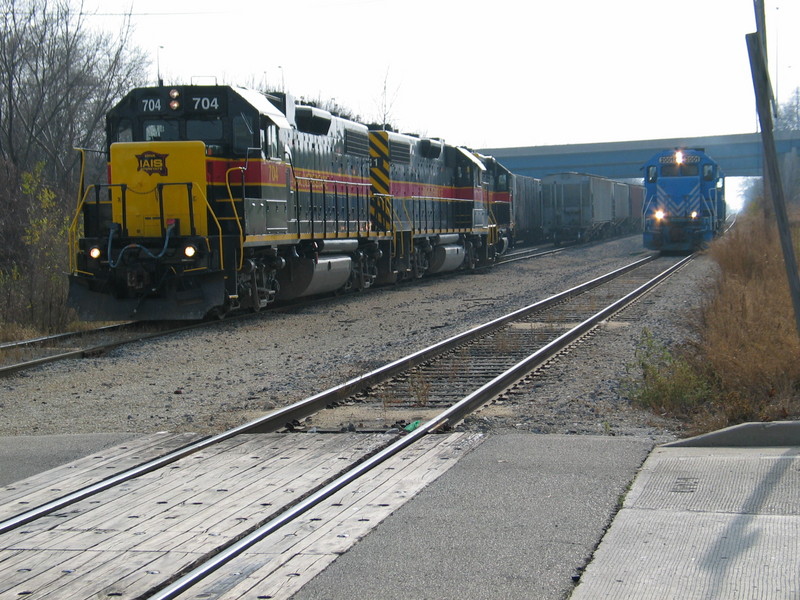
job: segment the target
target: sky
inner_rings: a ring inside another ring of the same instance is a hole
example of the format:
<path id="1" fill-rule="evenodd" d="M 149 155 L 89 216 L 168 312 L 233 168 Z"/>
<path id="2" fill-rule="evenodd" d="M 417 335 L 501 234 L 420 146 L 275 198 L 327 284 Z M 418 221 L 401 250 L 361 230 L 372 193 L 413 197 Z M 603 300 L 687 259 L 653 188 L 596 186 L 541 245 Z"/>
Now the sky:
<path id="1" fill-rule="evenodd" d="M 398 130 L 445 139 L 448 143 L 476 148 L 497 148 L 749 133 L 759 130 L 745 35 L 756 30 L 752 0 L 488 0 L 230 0 L 226 5 L 214 0 L 83 0 L 90 25 L 118 32 L 123 14 L 132 13 L 133 41 L 151 58 L 150 81 L 155 85 L 158 71 L 166 84 L 191 83 L 262 84 L 310 99 L 333 100 L 367 122 L 378 121 L 385 111 Z M 800 19 L 800 3 L 796 0 L 766 0 L 767 30 L 771 78 L 780 102 L 785 102 L 800 85 L 800 38 L 795 31 Z"/>

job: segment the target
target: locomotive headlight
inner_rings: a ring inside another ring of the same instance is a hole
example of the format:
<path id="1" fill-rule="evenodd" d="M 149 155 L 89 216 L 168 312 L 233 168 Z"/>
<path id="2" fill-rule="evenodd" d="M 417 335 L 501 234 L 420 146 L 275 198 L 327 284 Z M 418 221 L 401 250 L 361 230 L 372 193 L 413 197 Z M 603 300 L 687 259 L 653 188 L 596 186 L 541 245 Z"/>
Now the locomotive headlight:
<path id="1" fill-rule="evenodd" d="M 184 247 L 183 253 L 186 258 L 192 258 L 196 256 L 198 251 L 197 247 L 191 244 Z"/>
<path id="2" fill-rule="evenodd" d="M 662 210 L 658 210 L 655 212 L 655 216 L 656 220 L 663 220 L 665 216 L 665 212 Z"/>
<path id="3" fill-rule="evenodd" d="M 181 105 L 179 99 L 180 95 L 180 91 L 176 88 L 172 88 L 169 92 L 168 96 L 172 99 L 169 103 L 170 110 L 175 110 L 179 109 Z"/>
<path id="4" fill-rule="evenodd" d="M 675 158 L 676 164 L 682 164 L 683 160 L 683 154 L 680 150 L 675 153 Z"/>
<path id="5" fill-rule="evenodd" d="M 691 217 L 693 220 L 697 218 L 698 216 L 698 212 L 696 211 L 692 211 L 691 216 Z"/>
<path id="6" fill-rule="evenodd" d="M 94 246 L 90 248 L 88 253 L 91 258 L 96 260 L 100 258 L 102 252 L 100 248 L 96 246 Z"/>

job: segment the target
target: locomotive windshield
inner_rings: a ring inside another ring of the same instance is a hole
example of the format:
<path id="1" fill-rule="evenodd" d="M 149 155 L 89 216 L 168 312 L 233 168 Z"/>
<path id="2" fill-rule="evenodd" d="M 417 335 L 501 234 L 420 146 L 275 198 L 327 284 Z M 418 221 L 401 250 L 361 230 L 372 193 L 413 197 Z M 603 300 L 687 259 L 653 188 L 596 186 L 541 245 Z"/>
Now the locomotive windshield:
<path id="1" fill-rule="evenodd" d="M 255 143 L 253 119 L 244 115 L 238 115 L 229 121 L 227 128 L 224 120 L 219 117 L 211 117 L 188 119 L 151 118 L 143 119 L 137 125 L 136 120 L 121 119 L 115 128 L 112 124 L 110 142 L 199 140 L 211 145 L 225 143 L 227 136 L 230 147 L 235 154 L 245 154 Z M 226 128 L 231 132 L 226 134 Z"/>
<path id="2" fill-rule="evenodd" d="M 699 170 L 697 164 L 667 164 L 662 166 L 661 173 L 662 177 L 668 177 L 691 176 L 695 177 L 698 176 Z"/>
<path id="3" fill-rule="evenodd" d="M 187 120 L 186 127 L 186 137 L 190 140 L 214 141 L 223 139 L 223 125 L 219 117 L 211 120 L 207 119 L 201 120 Z"/>
<path id="4" fill-rule="evenodd" d="M 180 139 L 179 134 L 179 122 L 176 120 L 159 119 L 157 120 L 148 120 L 143 123 L 144 136 L 142 141 L 172 141 Z"/>
<path id="5" fill-rule="evenodd" d="M 186 119 L 185 124 L 185 134 L 181 136 L 180 127 L 180 121 L 175 119 L 148 119 L 143 122 L 143 141 L 172 141 L 184 139 L 189 140 L 198 140 L 206 142 L 218 141 L 224 138 L 222 119 L 215 118 L 213 119 Z"/>

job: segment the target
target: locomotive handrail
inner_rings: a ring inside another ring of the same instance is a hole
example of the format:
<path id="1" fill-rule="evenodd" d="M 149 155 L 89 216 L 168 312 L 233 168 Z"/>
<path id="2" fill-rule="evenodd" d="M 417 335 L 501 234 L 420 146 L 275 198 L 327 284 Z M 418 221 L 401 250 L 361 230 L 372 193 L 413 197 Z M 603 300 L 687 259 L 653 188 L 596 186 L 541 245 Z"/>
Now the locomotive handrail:
<path id="1" fill-rule="evenodd" d="M 86 199 L 91 191 L 96 189 L 98 193 L 101 188 L 119 187 L 123 188 L 124 193 L 125 184 L 92 184 L 84 190 L 83 197 L 79 199 L 78 205 L 68 230 L 68 245 L 70 249 L 69 256 L 70 273 L 75 273 L 80 272 L 89 275 L 93 275 L 91 273 L 80 271 L 77 266 L 77 256 L 78 248 L 77 235 L 78 221 L 82 214 L 83 208 L 87 203 Z M 222 238 L 222 231 L 221 224 L 207 198 L 199 186 L 194 186 L 189 183 L 185 184 L 179 184 L 190 186 L 198 191 L 219 231 L 218 241 L 220 257 L 220 269 L 224 269 L 224 256 Z M 192 231 L 194 231 L 194 224 L 192 224 Z"/>
<path id="2" fill-rule="evenodd" d="M 206 206 L 210 215 L 215 223 L 220 234 L 218 237 L 219 252 L 220 260 L 220 270 L 224 270 L 224 252 L 223 243 L 222 226 L 216 214 L 203 191 L 201 186 L 193 186 L 193 189 L 197 190 L 199 194 Z"/>
<path id="3" fill-rule="evenodd" d="M 82 197 L 84 193 L 85 177 L 85 166 L 86 162 L 85 149 L 83 148 L 75 148 L 75 150 L 79 152 L 80 156 L 80 166 L 78 186 L 78 205 L 80 205 Z"/>
<path id="4" fill-rule="evenodd" d="M 87 188 L 83 190 L 83 195 L 78 197 L 78 204 L 73 218 L 70 224 L 68 231 L 69 259 L 70 273 L 78 272 L 77 263 L 77 252 L 78 248 L 77 235 L 78 220 L 82 214 L 83 207 L 86 203 L 86 198 L 90 190 L 96 187 L 94 183 Z"/>
<path id="5" fill-rule="evenodd" d="M 68 243 L 70 258 L 70 273 L 75 273 L 79 272 L 89 275 L 93 274 L 84 271 L 80 271 L 77 266 L 77 256 L 78 246 L 77 237 L 78 219 L 82 216 L 84 207 L 88 204 L 86 199 L 91 191 L 95 190 L 96 202 L 99 208 L 99 192 L 101 188 L 122 187 L 124 197 L 125 184 L 92 184 L 83 190 L 83 195 L 79 197 L 78 204 L 75 213 L 68 230 Z"/>
<path id="6" fill-rule="evenodd" d="M 335 179 L 328 179 L 294 175 L 296 180 L 300 180 L 324 183 L 335 183 L 339 184 L 357 186 L 366 187 L 370 187 L 372 183 L 366 182 L 362 183 L 356 182 L 349 182 L 345 180 Z"/>
<path id="7" fill-rule="evenodd" d="M 296 203 L 297 209 L 297 217 L 298 236 L 301 235 L 300 228 L 299 202 L 300 192 L 298 182 L 303 181 L 309 183 L 308 189 L 311 213 L 309 222 L 310 224 L 312 238 L 316 234 L 315 225 L 314 182 L 322 185 L 322 223 L 323 229 L 322 233 L 323 237 L 327 237 L 328 231 L 327 227 L 326 200 L 326 184 L 334 184 L 334 195 L 338 198 L 338 185 L 359 187 L 365 189 L 371 187 L 372 184 L 368 182 L 352 182 L 341 179 L 329 179 L 301 175 L 297 175 L 292 165 L 292 175 L 295 181 L 295 193 L 298 200 Z M 338 212 L 337 214 L 337 227 L 338 225 Z M 349 230 L 349 218 L 348 220 L 348 232 Z"/>
<path id="8" fill-rule="evenodd" d="M 192 236 L 196 235 L 196 229 L 194 217 L 194 209 L 192 199 L 192 191 L 194 186 L 192 182 L 170 182 L 166 183 L 158 183 L 156 186 L 156 194 L 159 205 L 159 209 L 160 225 L 163 232 L 166 227 L 164 211 L 164 203 L 163 188 L 170 186 L 186 186 L 187 190 L 190 227 L 190 232 Z M 123 219 L 126 213 L 123 210 Z"/>
<path id="9" fill-rule="evenodd" d="M 234 167 L 227 170 L 225 176 L 226 187 L 228 192 L 230 201 L 239 232 L 239 262 L 237 270 L 241 270 L 243 266 L 244 254 L 244 235 L 241 220 L 240 220 L 233 195 L 229 176 L 231 172 L 238 170 L 244 179 L 244 173 L 246 168 L 242 167 Z M 244 204 L 245 194 L 245 186 L 243 181 L 242 186 L 242 201 Z M 222 230 L 220 225 L 220 244 L 222 237 Z"/>

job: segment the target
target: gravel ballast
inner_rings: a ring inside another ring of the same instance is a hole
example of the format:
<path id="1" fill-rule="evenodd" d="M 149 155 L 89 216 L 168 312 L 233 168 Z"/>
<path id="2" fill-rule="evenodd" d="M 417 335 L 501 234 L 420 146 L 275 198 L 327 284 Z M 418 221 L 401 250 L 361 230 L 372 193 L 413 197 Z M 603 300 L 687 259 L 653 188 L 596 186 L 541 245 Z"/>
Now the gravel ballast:
<path id="1" fill-rule="evenodd" d="M 246 422 L 273 408 L 289 404 L 493 318 L 545 298 L 644 256 L 639 235 L 595 245 L 569 248 L 559 254 L 500 265 L 486 271 L 445 276 L 328 299 L 313 304 L 269 312 L 256 318 L 129 345 L 101 356 L 55 363 L 4 378 L 0 391 L 0 436 L 76 433 L 150 433 L 160 431 L 212 433 Z M 708 258 L 700 257 L 627 311 L 625 319 L 606 323 L 574 349 L 537 375 L 518 385 L 505 401 L 485 408 L 463 426 L 531 432 L 645 436 L 663 442 L 679 434 L 678 424 L 632 408 L 622 386 L 644 328 L 650 331 L 657 341 L 669 345 L 686 339 L 702 302 L 702 291 L 710 286 L 714 266 Z"/>

